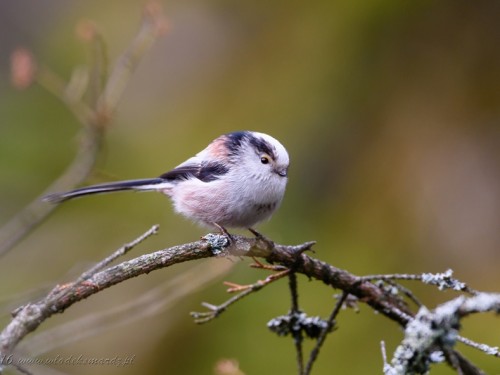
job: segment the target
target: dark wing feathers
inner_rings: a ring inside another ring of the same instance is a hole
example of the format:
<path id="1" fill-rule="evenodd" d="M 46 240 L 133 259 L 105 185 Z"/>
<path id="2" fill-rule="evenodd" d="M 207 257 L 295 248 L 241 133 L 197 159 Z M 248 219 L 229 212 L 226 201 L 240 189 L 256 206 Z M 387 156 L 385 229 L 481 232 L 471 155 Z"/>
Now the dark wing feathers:
<path id="1" fill-rule="evenodd" d="M 182 165 L 172 170 L 161 175 L 160 178 L 169 181 L 174 181 L 185 180 L 194 177 L 204 182 L 208 182 L 216 180 L 229 171 L 227 167 L 223 163 L 213 161 L 208 163 Z"/>
<path id="2" fill-rule="evenodd" d="M 203 165 L 199 171 L 199 175 L 197 176 L 200 180 L 204 182 L 208 182 L 213 181 L 228 173 L 229 169 L 223 164 L 219 162 L 210 162 Z"/>
<path id="3" fill-rule="evenodd" d="M 200 165 L 196 165 L 192 164 L 193 165 L 182 165 L 174 169 L 159 176 L 159 178 L 169 181 L 173 181 L 184 180 L 188 179 L 191 177 L 197 177 L 201 168 Z"/>

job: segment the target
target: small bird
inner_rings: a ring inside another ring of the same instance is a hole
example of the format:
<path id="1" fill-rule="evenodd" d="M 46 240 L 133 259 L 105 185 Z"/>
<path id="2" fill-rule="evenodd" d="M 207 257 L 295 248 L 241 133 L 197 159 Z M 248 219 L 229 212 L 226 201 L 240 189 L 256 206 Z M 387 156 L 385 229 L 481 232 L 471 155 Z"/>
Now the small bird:
<path id="1" fill-rule="evenodd" d="M 56 203 L 86 195 L 128 190 L 139 191 L 159 191 L 172 199 L 175 211 L 200 224 L 217 228 L 227 234 L 226 227 L 235 228 L 247 228 L 254 233 L 253 226 L 271 217 L 279 206 L 283 198 L 288 178 L 289 156 L 284 146 L 276 139 L 266 134 L 250 131 L 239 131 L 222 135 L 214 140 L 203 150 L 168 172 L 156 178 L 121 181 L 90 186 L 66 192 L 51 194 L 45 197 L 45 201 Z"/>

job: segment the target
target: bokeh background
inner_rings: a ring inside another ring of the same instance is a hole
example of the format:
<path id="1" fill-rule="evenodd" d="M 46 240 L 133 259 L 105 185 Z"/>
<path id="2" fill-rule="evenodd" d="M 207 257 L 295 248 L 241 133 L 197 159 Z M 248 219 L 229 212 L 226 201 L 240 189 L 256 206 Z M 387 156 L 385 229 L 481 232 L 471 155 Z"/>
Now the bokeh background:
<path id="1" fill-rule="evenodd" d="M 500 1 L 365 1 L 255 2 L 172 0 L 163 4 L 170 28 L 141 63 L 125 91 L 90 183 L 160 175 L 204 147 L 208 141 L 225 132 L 247 129 L 269 133 L 283 142 L 291 156 L 289 187 L 281 210 L 259 229 L 276 241 L 293 244 L 316 239 L 316 257 L 357 274 L 441 272 L 451 268 L 474 289 L 500 291 Z M 133 365 L 118 368 L 111 366 L 54 366 L 57 371 L 75 374 L 213 374 L 217 362 L 225 358 L 236 359 L 245 374 L 295 374 L 295 355 L 292 341 L 268 332 L 266 321 L 289 310 L 289 298 L 285 280 L 235 305 L 217 320 L 203 326 L 194 325 L 188 312 L 201 309 L 201 301 L 219 303 L 227 298 L 222 280 L 245 283 L 264 277 L 262 271 L 250 269 L 247 260 L 231 262 L 221 259 L 181 265 L 132 280 L 91 298 L 50 319 L 26 340 L 25 353 L 42 353 L 39 357 L 134 357 Z M 88 52 L 73 30 L 81 20 L 92 19 L 106 39 L 111 64 L 134 36 L 141 19 L 141 1 L 5 0 L 0 3 L 0 225 L 37 196 L 66 168 L 77 148 L 79 124 L 61 102 L 37 84 L 21 92 L 9 85 L 9 55 L 19 45 L 28 48 L 39 61 L 67 80 L 74 68 L 87 63 Z M 71 280 L 92 264 L 158 222 L 161 232 L 133 251 L 131 256 L 197 239 L 206 232 L 174 214 L 167 199 L 158 194 L 118 194 L 68 202 L 0 260 L 1 323 L 5 326 L 14 307 L 40 296 L 54 284 Z M 385 340 L 390 355 L 403 335 L 400 328 L 362 305 L 359 313 L 344 310 L 338 320 L 338 329 L 327 341 L 312 373 L 382 374 L 380 340 Z M 299 278 L 302 309 L 311 315 L 327 316 L 333 305 L 332 291 L 320 283 Z M 463 334 L 478 341 L 499 346 L 500 326 L 497 318 L 487 315 L 465 319 Z M 455 296 L 452 292 L 440 293 L 429 287 L 409 284 L 430 308 Z M 500 361 L 459 345 L 462 351 L 489 373 L 499 372 Z M 167 282 L 167 289 L 149 302 L 132 308 L 128 305 Z M 64 326 L 62 337 L 36 336 Z M 444 365 L 434 367 L 434 374 L 453 373 Z M 96 321 L 100 314 L 111 311 L 119 314 Z"/>

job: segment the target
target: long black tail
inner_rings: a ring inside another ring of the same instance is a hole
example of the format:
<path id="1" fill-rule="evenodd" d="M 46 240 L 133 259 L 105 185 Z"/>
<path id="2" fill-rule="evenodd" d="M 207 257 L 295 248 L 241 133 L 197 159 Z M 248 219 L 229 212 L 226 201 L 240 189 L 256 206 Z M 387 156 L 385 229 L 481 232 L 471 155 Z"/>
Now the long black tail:
<path id="1" fill-rule="evenodd" d="M 73 190 L 67 192 L 50 194 L 44 197 L 42 200 L 53 203 L 59 203 L 74 198 L 86 195 L 96 194 L 128 190 L 145 191 L 157 190 L 161 189 L 161 184 L 168 184 L 167 180 L 160 178 L 155 178 L 151 179 L 145 179 L 121 181 L 110 183 L 100 184 L 81 188 Z"/>

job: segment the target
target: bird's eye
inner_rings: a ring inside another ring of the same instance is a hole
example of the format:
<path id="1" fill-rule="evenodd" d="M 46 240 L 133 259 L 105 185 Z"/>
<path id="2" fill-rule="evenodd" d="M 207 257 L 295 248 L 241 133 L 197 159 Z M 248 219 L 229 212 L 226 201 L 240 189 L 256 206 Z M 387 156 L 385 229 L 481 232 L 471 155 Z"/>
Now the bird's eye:
<path id="1" fill-rule="evenodd" d="M 261 156 L 260 160 L 262 164 L 267 164 L 271 161 L 270 160 L 269 156 L 265 155 L 264 155 L 262 156 Z"/>

